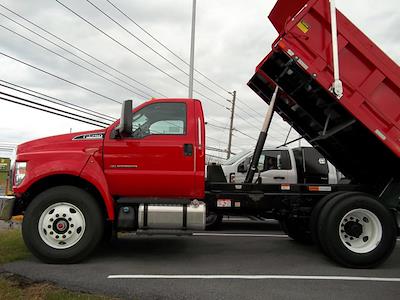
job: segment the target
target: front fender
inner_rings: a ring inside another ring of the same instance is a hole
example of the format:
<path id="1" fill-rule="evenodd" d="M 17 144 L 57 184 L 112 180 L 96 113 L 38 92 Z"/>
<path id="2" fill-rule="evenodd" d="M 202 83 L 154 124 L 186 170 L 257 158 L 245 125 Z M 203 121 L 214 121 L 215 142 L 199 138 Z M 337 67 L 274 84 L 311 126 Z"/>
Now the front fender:
<path id="1" fill-rule="evenodd" d="M 115 218 L 114 206 L 114 202 L 109 191 L 107 182 L 102 168 L 92 155 L 87 162 L 80 175 L 81 178 L 89 182 L 95 186 L 101 195 L 104 201 L 106 208 L 109 221 L 110 220 L 114 220 Z"/>
<path id="2" fill-rule="evenodd" d="M 25 178 L 19 186 L 14 186 L 13 190 L 16 195 L 19 196 L 26 192 L 34 183 L 39 181 L 43 178 L 62 174 L 76 176 L 78 177 L 91 155 L 81 151 L 70 152 L 72 151 L 64 152 L 58 152 L 48 152 L 44 154 L 42 153 L 33 153 L 18 155 L 17 161 L 27 161 L 27 170 Z"/>

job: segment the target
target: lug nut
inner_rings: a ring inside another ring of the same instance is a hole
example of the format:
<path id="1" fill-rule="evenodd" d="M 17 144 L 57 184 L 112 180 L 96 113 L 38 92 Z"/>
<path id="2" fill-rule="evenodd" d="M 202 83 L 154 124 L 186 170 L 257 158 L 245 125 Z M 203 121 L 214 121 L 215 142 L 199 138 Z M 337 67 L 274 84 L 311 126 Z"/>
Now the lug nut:
<path id="1" fill-rule="evenodd" d="M 70 226 L 71 228 L 74 227 L 74 224 L 71 224 Z"/>
<path id="2" fill-rule="evenodd" d="M 56 214 L 57 219 L 59 216 L 59 214 Z"/>
<path id="3" fill-rule="evenodd" d="M 55 220 L 52 218 L 50 218 L 50 221 L 53 222 Z"/>
<path id="4" fill-rule="evenodd" d="M 62 238 L 65 239 L 66 237 L 66 235 L 63 235 Z"/>
<path id="5" fill-rule="evenodd" d="M 68 218 L 68 221 L 72 221 L 72 218 Z"/>
<path id="6" fill-rule="evenodd" d="M 55 238 L 58 239 L 59 237 L 60 236 L 56 235 Z"/>
<path id="7" fill-rule="evenodd" d="M 51 230 L 50 235 L 53 235 L 53 232 Z"/>
<path id="8" fill-rule="evenodd" d="M 72 234 L 72 231 L 68 231 L 68 234 Z"/>
<path id="9" fill-rule="evenodd" d="M 51 225 L 46 226 L 50 229 L 51 227 Z"/>

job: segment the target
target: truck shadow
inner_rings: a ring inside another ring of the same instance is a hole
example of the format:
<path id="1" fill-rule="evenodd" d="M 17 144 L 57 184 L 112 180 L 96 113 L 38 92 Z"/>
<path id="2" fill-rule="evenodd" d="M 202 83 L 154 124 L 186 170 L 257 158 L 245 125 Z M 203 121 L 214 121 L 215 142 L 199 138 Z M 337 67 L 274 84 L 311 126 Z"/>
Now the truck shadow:
<path id="1" fill-rule="evenodd" d="M 95 253 L 94 258 L 97 259 L 106 257 L 111 259 L 114 257 L 141 257 L 141 259 L 153 259 L 156 257 L 173 258 L 179 255 L 201 256 L 205 255 L 207 256 L 230 255 L 234 256 L 241 253 L 245 250 L 247 255 L 254 255 L 258 256 L 270 252 L 276 251 L 277 247 L 282 249 L 278 250 L 279 253 L 290 253 L 290 249 L 297 248 L 297 251 L 306 252 L 319 252 L 308 245 L 301 245 L 284 236 L 278 223 L 274 221 L 224 221 L 221 225 L 218 230 L 209 231 L 205 231 L 206 236 L 162 236 L 158 235 L 150 236 L 137 235 L 133 233 L 118 233 L 118 239 L 114 239 L 111 243 L 105 243 L 100 246 Z M 222 234 L 233 234 L 232 236 L 224 237 L 218 236 Z M 262 236 L 263 234 L 271 236 L 268 237 Z M 276 239 L 273 235 L 277 235 Z"/>

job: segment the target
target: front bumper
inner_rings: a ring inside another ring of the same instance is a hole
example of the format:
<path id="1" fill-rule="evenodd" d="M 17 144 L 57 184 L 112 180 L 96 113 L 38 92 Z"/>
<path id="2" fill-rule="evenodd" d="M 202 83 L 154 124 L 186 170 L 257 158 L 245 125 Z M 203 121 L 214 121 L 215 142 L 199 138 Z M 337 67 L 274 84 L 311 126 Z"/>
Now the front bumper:
<path id="1" fill-rule="evenodd" d="M 10 220 L 13 214 L 14 207 L 15 203 L 15 197 L 1 196 L 0 197 L 0 220 L 6 220 L 4 221 Z"/>

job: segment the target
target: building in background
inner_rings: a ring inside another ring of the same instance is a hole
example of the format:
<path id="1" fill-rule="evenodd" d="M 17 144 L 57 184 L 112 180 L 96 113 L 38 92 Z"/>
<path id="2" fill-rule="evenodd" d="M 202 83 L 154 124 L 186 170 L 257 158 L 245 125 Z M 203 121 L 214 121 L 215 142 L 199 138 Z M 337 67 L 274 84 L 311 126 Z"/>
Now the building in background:
<path id="1" fill-rule="evenodd" d="M 7 195 L 11 193 L 11 189 L 12 185 L 9 179 L 10 170 L 12 166 L 16 156 L 16 153 L 17 145 L 12 143 L 4 142 L 0 142 L 0 195 Z"/>
<path id="2" fill-rule="evenodd" d="M 9 173 L 10 175 L 11 159 L 9 158 L 0 158 L 0 196 L 9 194 L 10 190 Z"/>

